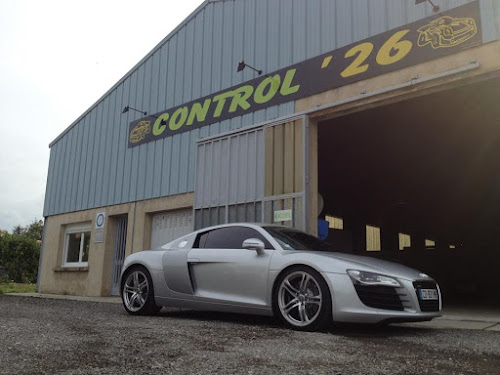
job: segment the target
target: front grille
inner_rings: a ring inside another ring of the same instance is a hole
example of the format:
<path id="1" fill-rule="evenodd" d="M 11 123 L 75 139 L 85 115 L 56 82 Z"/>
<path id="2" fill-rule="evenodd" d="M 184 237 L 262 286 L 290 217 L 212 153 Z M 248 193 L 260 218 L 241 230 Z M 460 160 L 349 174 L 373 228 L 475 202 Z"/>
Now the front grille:
<path id="1" fill-rule="evenodd" d="M 419 296 L 418 289 L 437 289 L 437 285 L 435 282 L 427 280 L 421 280 L 415 281 L 413 283 L 421 311 L 424 312 L 435 312 L 439 311 L 439 293 L 437 300 L 421 300 Z"/>
<path id="2" fill-rule="evenodd" d="M 402 301 L 395 288 L 386 286 L 375 286 L 354 284 L 355 288 L 358 295 L 362 303 L 370 307 L 387 310 L 403 311 L 404 307 Z"/>

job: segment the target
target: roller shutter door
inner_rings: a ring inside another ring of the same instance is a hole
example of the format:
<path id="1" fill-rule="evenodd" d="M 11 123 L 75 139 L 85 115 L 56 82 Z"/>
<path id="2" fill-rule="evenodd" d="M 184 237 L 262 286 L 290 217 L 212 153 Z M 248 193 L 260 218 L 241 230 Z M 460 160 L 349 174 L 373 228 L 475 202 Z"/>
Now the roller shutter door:
<path id="1" fill-rule="evenodd" d="M 193 212 L 191 208 L 186 210 L 183 210 L 164 212 L 154 215 L 152 223 L 151 244 L 152 249 L 157 248 L 175 239 L 193 231 Z"/>

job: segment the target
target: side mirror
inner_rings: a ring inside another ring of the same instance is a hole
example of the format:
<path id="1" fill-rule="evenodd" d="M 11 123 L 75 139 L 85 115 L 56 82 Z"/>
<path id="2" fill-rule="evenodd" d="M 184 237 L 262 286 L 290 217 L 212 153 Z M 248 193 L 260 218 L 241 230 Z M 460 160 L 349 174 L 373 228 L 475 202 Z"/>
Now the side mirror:
<path id="1" fill-rule="evenodd" d="M 265 245 L 264 244 L 260 239 L 254 238 L 250 238 L 245 240 L 242 244 L 242 248 L 256 251 L 258 255 L 260 255 L 264 254 Z"/>

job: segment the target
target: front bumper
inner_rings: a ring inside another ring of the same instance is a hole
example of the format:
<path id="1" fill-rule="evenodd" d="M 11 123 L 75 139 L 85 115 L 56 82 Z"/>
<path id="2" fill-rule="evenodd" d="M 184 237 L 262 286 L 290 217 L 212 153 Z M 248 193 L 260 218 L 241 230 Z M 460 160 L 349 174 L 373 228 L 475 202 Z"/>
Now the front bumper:
<path id="1" fill-rule="evenodd" d="M 422 306 L 422 301 L 420 301 L 415 290 L 418 285 L 414 285 L 415 280 L 409 280 L 398 278 L 403 287 L 395 289 L 399 297 L 401 303 L 391 309 L 371 307 L 362 302 L 356 290 L 350 277 L 346 274 L 324 273 L 323 276 L 329 285 L 332 296 L 332 306 L 333 320 L 337 322 L 363 323 L 400 322 L 406 322 L 425 321 L 430 320 L 441 315 L 442 302 L 441 295 L 439 288 L 436 284 L 438 294 L 437 311 L 426 311 L 425 302 Z M 367 302 L 365 298 L 363 302 Z"/>

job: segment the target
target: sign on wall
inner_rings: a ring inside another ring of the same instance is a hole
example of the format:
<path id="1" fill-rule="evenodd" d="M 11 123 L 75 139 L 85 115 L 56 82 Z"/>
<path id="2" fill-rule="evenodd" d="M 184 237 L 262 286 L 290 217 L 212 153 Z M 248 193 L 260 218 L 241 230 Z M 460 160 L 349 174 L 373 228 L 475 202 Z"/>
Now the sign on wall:
<path id="1" fill-rule="evenodd" d="M 274 213 L 273 218 L 274 222 L 279 222 L 292 221 L 293 219 L 292 210 L 290 209 L 285 209 L 287 210 L 282 210 L 274 211 Z"/>
<path id="2" fill-rule="evenodd" d="M 294 65 L 199 99 L 134 121 L 129 126 L 128 148 L 192 130 L 207 125 L 256 111 L 268 107 L 313 95 L 358 81 L 455 53 L 460 50 L 481 44 L 482 40 L 478 0 L 462 6 L 392 30 L 304 61 Z"/>
<path id="3" fill-rule="evenodd" d="M 105 212 L 99 212 L 96 214 L 95 225 L 94 238 L 94 242 L 98 243 L 104 241 L 104 232 L 105 220 L 106 216 Z"/>

